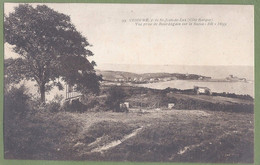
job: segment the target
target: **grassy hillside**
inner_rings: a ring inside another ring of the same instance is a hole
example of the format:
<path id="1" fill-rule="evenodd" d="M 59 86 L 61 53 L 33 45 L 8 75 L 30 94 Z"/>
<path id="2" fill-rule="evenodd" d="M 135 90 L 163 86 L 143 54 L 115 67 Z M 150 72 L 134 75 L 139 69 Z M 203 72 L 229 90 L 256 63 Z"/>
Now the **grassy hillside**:
<path id="1" fill-rule="evenodd" d="M 26 159 L 70 160 L 114 161 L 123 161 L 188 162 L 229 163 L 253 163 L 254 119 L 252 114 L 220 112 L 193 110 L 189 111 L 183 110 L 174 111 L 170 110 L 158 111 L 144 111 L 142 112 L 133 110 L 128 113 L 98 112 L 90 112 L 81 114 L 60 112 L 55 114 L 50 114 L 46 112 L 31 119 L 27 118 L 20 123 L 20 127 L 23 130 L 15 133 L 20 137 L 13 140 L 14 136 L 6 139 L 7 143 L 13 144 L 13 148 L 5 148 L 5 158 Z"/>
<path id="2" fill-rule="evenodd" d="M 236 112 L 240 112 L 253 113 L 254 109 L 254 99 L 247 95 L 237 95 L 233 94 L 233 95 L 220 96 L 220 94 L 215 93 L 216 96 L 210 95 L 200 95 L 194 94 L 193 90 L 184 90 L 170 89 L 160 90 L 141 87 L 121 86 L 120 89 L 125 92 L 127 96 L 125 101 L 129 102 L 131 108 L 137 108 L 151 109 L 158 108 L 167 108 L 169 103 L 175 103 L 174 109 L 183 109 L 190 110 L 199 109 L 217 111 Z"/>

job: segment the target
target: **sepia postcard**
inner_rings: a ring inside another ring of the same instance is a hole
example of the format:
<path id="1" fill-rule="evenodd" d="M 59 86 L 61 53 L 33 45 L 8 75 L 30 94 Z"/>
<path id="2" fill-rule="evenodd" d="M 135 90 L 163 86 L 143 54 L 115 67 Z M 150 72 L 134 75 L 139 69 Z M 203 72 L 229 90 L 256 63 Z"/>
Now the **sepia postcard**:
<path id="1" fill-rule="evenodd" d="M 6 162 L 13 160 L 44 160 L 75 161 L 140 163 L 155 162 L 160 163 L 227 163 L 254 164 L 257 156 L 255 150 L 255 80 L 255 28 L 254 5 L 224 4 L 156 4 L 106 3 L 15 3 L 5 2 L 3 24 L 4 39 L 3 76 L 3 156 Z"/>

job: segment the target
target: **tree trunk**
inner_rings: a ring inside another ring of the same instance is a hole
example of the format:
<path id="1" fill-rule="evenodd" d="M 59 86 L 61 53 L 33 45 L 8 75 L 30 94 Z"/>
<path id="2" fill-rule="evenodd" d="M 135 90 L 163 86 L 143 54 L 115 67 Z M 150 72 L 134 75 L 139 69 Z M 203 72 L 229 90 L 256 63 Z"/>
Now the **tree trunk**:
<path id="1" fill-rule="evenodd" d="M 44 103 L 45 103 L 45 84 L 41 84 L 40 87 L 40 88 L 41 102 Z"/>

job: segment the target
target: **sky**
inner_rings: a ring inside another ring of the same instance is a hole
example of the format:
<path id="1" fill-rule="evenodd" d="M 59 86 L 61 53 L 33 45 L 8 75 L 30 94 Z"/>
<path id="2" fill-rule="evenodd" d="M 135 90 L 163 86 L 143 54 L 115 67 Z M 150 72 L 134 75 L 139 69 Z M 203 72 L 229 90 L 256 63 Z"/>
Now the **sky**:
<path id="1" fill-rule="evenodd" d="M 124 64 L 147 65 L 210 65 L 219 66 L 224 65 L 231 66 L 235 65 L 254 66 L 254 9 L 252 5 L 186 5 L 158 4 L 80 4 L 52 3 L 46 5 L 55 10 L 70 16 L 72 22 L 76 27 L 88 40 L 92 47 L 88 48 L 94 53 L 93 59 L 98 65 L 107 64 Z M 129 20 L 134 19 L 144 19 L 142 18 L 154 19 L 208 19 L 215 24 L 222 23 L 226 26 L 201 26 L 197 25 L 189 26 L 137 26 Z M 13 11 L 17 3 L 5 3 L 5 15 Z M 11 50 L 11 46 L 5 43 L 5 57 L 14 57 L 15 55 Z"/>

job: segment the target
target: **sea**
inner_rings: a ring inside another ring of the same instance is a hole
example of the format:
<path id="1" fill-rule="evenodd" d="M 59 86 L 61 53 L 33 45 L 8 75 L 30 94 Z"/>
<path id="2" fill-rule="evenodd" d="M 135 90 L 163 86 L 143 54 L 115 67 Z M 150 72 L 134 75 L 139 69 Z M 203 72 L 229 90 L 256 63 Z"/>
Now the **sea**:
<path id="1" fill-rule="evenodd" d="M 181 80 L 171 80 L 173 81 L 161 82 L 157 83 L 141 84 L 140 86 L 157 89 L 164 89 L 168 87 L 172 88 L 183 89 L 193 89 L 194 86 L 204 87 L 208 87 L 213 92 L 222 93 L 222 92 L 239 94 L 242 95 L 249 95 L 253 97 L 254 97 L 254 86 L 253 82 L 219 82 L 201 81 Z"/>

